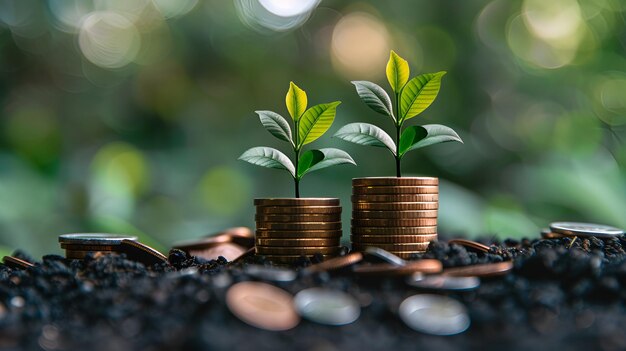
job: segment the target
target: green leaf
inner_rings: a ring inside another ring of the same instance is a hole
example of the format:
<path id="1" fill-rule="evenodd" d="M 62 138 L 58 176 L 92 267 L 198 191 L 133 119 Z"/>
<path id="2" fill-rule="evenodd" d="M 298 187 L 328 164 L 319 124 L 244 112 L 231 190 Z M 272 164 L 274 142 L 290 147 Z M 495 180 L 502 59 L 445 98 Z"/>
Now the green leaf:
<path id="1" fill-rule="evenodd" d="M 324 159 L 324 154 L 319 150 L 308 150 L 301 155 L 298 163 L 298 167 L 297 174 L 299 180 L 302 176 L 308 172 L 312 166 L 316 165 Z"/>
<path id="2" fill-rule="evenodd" d="M 272 111 L 255 111 L 259 116 L 261 122 L 264 127 L 273 135 L 279 139 L 289 142 L 293 145 L 292 136 L 291 130 L 288 122 L 279 114 Z"/>
<path id="3" fill-rule="evenodd" d="M 346 141 L 361 145 L 366 145 L 380 147 L 385 147 L 391 151 L 395 156 L 396 152 L 396 146 L 392 138 L 384 131 L 380 128 L 374 125 L 366 123 L 351 123 L 339 129 L 334 136 L 345 141 Z"/>
<path id="4" fill-rule="evenodd" d="M 362 101 L 373 110 L 391 118 L 395 121 L 395 117 L 393 115 L 392 101 L 386 92 L 381 87 L 374 83 L 367 81 L 352 81 L 356 88 L 357 92 Z"/>
<path id="5" fill-rule="evenodd" d="M 325 168 L 336 165 L 345 164 L 349 164 L 356 165 L 355 161 L 352 158 L 348 153 L 342 150 L 334 148 L 324 148 L 315 151 L 320 151 L 324 156 L 323 160 L 313 165 L 309 168 L 308 172 L 313 172 Z"/>
<path id="6" fill-rule="evenodd" d="M 415 77 L 408 82 L 401 91 L 400 100 L 400 112 L 399 121 L 404 122 L 404 121 L 416 116 L 428 108 L 435 99 L 440 89 L 441 83 L 441 78 L 446 74 L 445 70 L 440 72 L 425 74 Z"/>
<path id="7" fill-rule="evenodd" d="M 252 164 L 268 168 L 285 169 L 295 178 L 295 168 L 290 159 L 281 152 L 273 148 L 267 147 L 254 147 L 244 152 L 238 159 Z"/>
<path id="8" fill-rule="evenodd" d="M 290 86 L 288 91 L 286 95 L 286 105 L 290 115 L 294 121 L 298 121 L 306 109 L 307 107 L 307 96 L 305 92 L 292 82 L 290 82 Z"/>
<path id="9" fill-rule="evenodd" d="M 402 58 L 398 55 L 392 50 L 390 54 L 390 57 L 386 67 L 386 75 L 392 89 L 395 93 L 399 93 L 405 85 L 409 78 L 410 72 L 408 62 Z"/>
<path id="10" fill-rule="evenodd" d="M 333 123 L 337 106 L 342 102 L 338 101 L 317 105 L 308 109 L 302 116 L 299 123 L 299 143 L 298 148 L 304 145 L 312 142 L 324 134 L 330 127 Z"/>
<path id="11" fill-rule="evenodd" d="M 407 127 L 402 134 L 400 143 L 401 147 L 401 156 L 409 151 L 427 146 L 445 142 L 455 141 L 463 143 L 462 139 L 458 135 L 454 130 L 446 126 L 437 124 L 432 124 L 428 125 Z M 426 131 L 426 136 L 423 136 L 423 131 Z"/>

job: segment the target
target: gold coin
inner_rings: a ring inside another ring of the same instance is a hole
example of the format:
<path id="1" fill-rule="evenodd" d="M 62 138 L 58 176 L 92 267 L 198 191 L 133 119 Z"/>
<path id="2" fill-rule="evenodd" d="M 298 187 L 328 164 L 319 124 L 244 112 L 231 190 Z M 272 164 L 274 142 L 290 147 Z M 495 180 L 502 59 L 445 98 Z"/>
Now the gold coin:
<path id="1" fill-rule="evenodd" d="M 438 202 L 437 201 L 433 202 L 368 202 L 353 202 L 352 205 L 353 211 L 369 210 L 370 211 L 404 211 L 427 210 L 437 210 L 439 206 Z"/>
<path id="2" fill-rule="evenodd" d="M 403 259 L 407 260 L 412 258 L 417 254 L 422 254 L 426 252 L 426 250 L 416 250 L 418 251 L 399 252 L 393 252 L 393 254 Z"/>
<path id="3" fill-rule="evenodd" d="M 369 247 L 376 247 L 393 253 L 397 252 L 414 251 L 420 251 L 428 249 L 429 242 L 421 243 L 417 243 L 383 244 L 361 243 L 356 243 L 352 242 L 352 249 L 358 251 L 362 251 Z"/>
<path id="4" fill-rule="evenodd" d="M 330 260 L 326 260 L 320 263 L 307 267 L 305 271 L 312 272 L 316 272 L 329 271 L 341 269 L 350 266 L 359 262 L 363 260 L 363 254 L 358 252 L 353 252 L 344 256 L 340 256 L 335 258 L 331 258 Z"/>
<path id="5" fill-rule="evenodd" d="M 438 194 L 419 194 L 417 195 L 352 195 L 351 199 L 353 203 L 366 203 L 389 202 L 431 202 L 438 201 Z"/>
<path id="6" fill-rule="evenodd" d="M 294 255 L 296 256 L 304 254 L 305 255 L 312 255 L 317 253 L 324 254 L 338 254 L 343 248 L 338 246 L 334 247 L 283 247 L 261 246 L 256 246 L 256 253 L 262 255 Z"/>
<path id="7" fill-rule="evenodd" d="M 436 225 L 431 227 L 351 227 L 351 234 L 394 235 L 410 235 L 433 234 L 437 234 L 437 229 Z"/>
<path id="8" fill-rule="evenodd" d="M 336 247 L 340 245 L 340 238 L 305 238 L 285 239 L 263 238 L 258 238 L 255 240 L 257 246 L 261 246 L 296 247 L 330 247 L 328 246 Z"/>
<path id="9" fill-rule="evenodd" d="M 448 245 L 455 244 L 463 246 L 466 248 L 471 249 L 478 251 L 485 252 L 485 253 L 490 251 L 490 246 L 477 242 L 465 239 L 460 238 L 458 239 L 453 239 L 448 241 Z"/>
<path id="10" fill-rule="evenodd" d="M 223 244 L 218 244 L 212 247 L 208 247 L 203 249 L 194 249 L 188 250 L 189 255 L 194 256 L 200 257 L 204 259 L 209 260 L 217 259 L 221 256 L 225 258 L 229 261 L 233 261 L 235 259 L 239 257 L 246 252 L 246 248 L 242 246 L 232 243 L 221 243 Z"/>
<path id="11" fill-rule="evenodd" d="M 366 219 L 400 219 L 404 218 L 408 219 L 413 218 L 437 218 L 438 212 L 437 210 L 408 211 L 365 211 L 355 210 L 351 213 L 353 218 Z"/>
<path id="12" fill-rule="evenodd" d="M 340 214 L 342 211 L 342 207 L 338 206 L 256 206 L 256 213 L 260 215 L 281 214 Z"/>
<path id="13" fill-rule="evenodd" d="M 341 222 L 341 214 L 302 214 L 280 215 L 261 215 L 257 214 L 254 219 L 258 222 L 320 222 Z"/>
<path id="14" fill-rule="evenodd" d="M 257 229 L 260 230 L 266 229 L 267 230 L 285 230 L 289 231 L 306 230 L 339 230 L 342 228 L 342 224 L 340 221 L 336 222 L 306 222 L 284 223 L 263 222 L 257 221 Z"/>
<path id="15" fill-rule="evenodd" d="M 354 234 L 350 236 L 351 242 L 356 243 L 379 244 L 409 243 L 427 243 L 431 241 L 437 240 L 437 234 L 411 235 L 364 235 Z"/>
<path id="16" fill-rule="evenodd" d="M 61 243 L 60 245 L 62 249 L 70 250 L 85 251 L 115 251 L 118 246 L 119 248 L 119 245 L 111 246 L 113 245 L 91 245 L 73 244 L 69 244 Z"/>
<path id="17" fill-rule="evenodd" d="M 445 269 L 443 272 L 444 275 L 457 276 L 463 277 L 464 276 L 490 277 L 508 274 L 512 270 L 514 266 L 512 261 L 503 261 L 503 262 L 483 264 L 479 264 L 467 266 L 455 267 Z"/>
<path id="18" fill-rule="evenodd" d="M 352 219 L 351 223 L 353 227 L 400 227 L 423 226 L 427 226 L 429 227 L 437 225 L 437 218 L 415 218 L 411 219 Z"/>
<path id="19" fill-rule="evenodd" d="M 149 266 L 162 263 L 166 263 L 169 259 L 165 255 L 153 248 L 145 244 L 136 241 L 124 239 L 121 243 L 118 250 L 123 253 L 131 260 L 143 263 L 144 265 Z"/>
<path id="20" fill-rule="evenodd" d="M 270 198 L 268 199 L 254 199 L 254 205 L 259 206 L 340 206 L 340 201 L 336 198 Z"/>
<path id="21" fill-rule="evenodd" d="M 439 184 L 438 178 L 434 177 L 367 177 L 363 178 L 352 178 L 352 186 L 435 186 Z"/>
<path id="22" fill-rule="evenodd" d="M 256 230 L 256 238 L 341 238 L 343 232 L 340 230 L 301 230 L 293 231 L 271 230 Z"/>
<path id="23" fill-rule="evenodd" d="M 266 259 L 274 263 L 281 263 L 286 264 L 293 263 L 297 262 L 302 259 L 302 256 L 309 257 L 309 258 L 313 256 L 314 255 L 263 255 Z M 327 254 L 325 255 L 321 255 L 324 260 L 329 259 L 336 257 L 336 255 L 333 255 Z"/>
<path id="24" fill-rule="evenodd" d="M 362 187 L 353 187 L 353 194 L 355 195 L 380 194 L 378 195 L 387 194 L 438 194 L 438 186 L 364 186 Z"/>
<path id="25" fill-rule="evenodd" d="M 25 269 L 34 267 L 34 264 L 16 257 L 10 256 L 4 256 L 3 259 L 3 264 L 13 269 Z"/>

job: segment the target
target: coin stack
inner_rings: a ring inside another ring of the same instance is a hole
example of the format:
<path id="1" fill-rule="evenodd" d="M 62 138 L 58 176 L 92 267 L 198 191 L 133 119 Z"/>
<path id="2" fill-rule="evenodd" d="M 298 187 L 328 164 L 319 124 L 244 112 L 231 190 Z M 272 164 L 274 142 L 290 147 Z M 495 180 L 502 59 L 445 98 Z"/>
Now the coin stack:
<path id="1" fill-rule="evenodd" d="M 401 258 L 409 258 L 412 254 L 425 252 L 430 241 L 437 239 L 438 189 L 438 178 L 422 177 L 390 178 L 377 178 L 353 178 L 353 193 L 352 200 L 353 208 L 351 224 L 351 239 L 353 251 L 362 251 L 369 247 L 378 247 L 393 253 Z"/>
<path id="2" fill-rule="evenodd" d="M 89 253 L 97 253 L 95 252 L 109 253 L 118 252 L 123 240 L 137 240 L 137 236 L 131 236 L 114 234 L 100 233 L 76 233 L 74 234 L 64 234 L 59 236 L 59 241 L 61 248 L 65 250 L 67 259 L 83 259 Z"/>
<path id="3" fill-rule="evenodd" d="M 340 242 L 342 234 L 341 213 L 341 207 L 338 198 L 278 198 L 276 199 L 255 199 L 254 203 L 256 207 L 256 221 L 255 244 L 257 254 L 266 256 L 269 260 L 278 263 L 291 263 L 297 261 L 302 255 L 309 256 L 320 254 L 325 258 L 336 256 L 341 251 Z"/>

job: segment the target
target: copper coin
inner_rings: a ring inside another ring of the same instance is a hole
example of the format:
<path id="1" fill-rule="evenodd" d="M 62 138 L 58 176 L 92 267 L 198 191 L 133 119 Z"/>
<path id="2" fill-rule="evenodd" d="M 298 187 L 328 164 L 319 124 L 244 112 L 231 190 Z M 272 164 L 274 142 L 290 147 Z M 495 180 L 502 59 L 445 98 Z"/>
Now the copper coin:
<path id="1" fill-rule="evenodd" d="M 422 254 L 426 252 L 426 250 L 422 250 L 424 251 L 415 251 L 401 252 L 397 251 L 392 253 L 399 257 L 406 260 L 410 260 L 415 258 L 415 255 Z"/>
<path id="2" fill-rule="evenodd" d="M 336 198 L 271 198 L 269 199 L 254 199 L 254 205 L 259 206 L 340 206 L 340 201 Z"/>
<path id="3" fill-rule="evenodd" d="M 363 186 L 361 187 L 353 187 L 353 195 L 365 195 L 370 194 L 374 195 L 395 194 L 438 194 L 438 186 Z"/>
<path id="4" fill-rule="evenodd" d="M 352 215 L 353 218 L 364 219 L 404 219 L 427 218 L 437 218 L 438 214 L 437 210 L 408 211 L 369 211 L 353 210 Z"/>
<path id="5" fill-rule="evenodd" d="M 144 244 L 131 240 L 123 240 L 118 249 L 119 252 L 125 253 L 130 260 L 132 260 L 143 263 L 144 265 L 149 266 L 156 264 L 163 263 L 167 263 L 168 261 L 167 257 L 158 251 Z"/>
<path id="6" fill-rule="evenodd" d="M 260 215 L 280 214 L 284 214 L 288 215 L 293 214 L 342 214 L 342 206 L 256 206 L 256 213 Z"/>
<path id="7" fill-rule="evenodd" d="M 256 238 L 256 245 L 263 246 L 284 246 L 307 247 L 316 246 L 320 247 L 325 246 L 333 246 L 335 247 L 340 245 L 340 238 L 307 238 L 285 239 L 261 238 Z"/>
<path id="8" fill-rule="evenodd" d="M 238 257 L 231 261 L 231 264 L 240 262 L 246 258 L 252 256 L 254 256 L 256 252 L 256 248 L 252 247 Z"/>
<path id="9" fill-rule="evenodd" d="M 453 276 L 468 276 L 487 277 L 498 276 L 506 274 L 513 269 L 513 261 L 505 261 L 503 262 L 486 264 L 482 264 L 467 266 L 460 267 L 448 268 L 444 270 L 443 274 Z"/>
<path id="10" fill-rule="evenodd" d="M 552 232 L 550 229 L 543 229 L 541 232 L 541 237 L 544 239 L 557 239 L 567 237 L 572 237 L 570 236 L 565 234 L 557 233 Z"/>
<path id="11" fill-rule="evenodd" d="M 438 178 L 432 177 L 369 177 L 365 178 L 352 178 L 352 185 L 356 187 L 357 186 L 433 186 L 439 184 Z"/>
<path id="12" fill-rule="evenodd" d="M 283 247 L 261 246 L 256 246 L 256 250 L 257 254 L 264 255 L 301 255 L 303 254 L 308 255 L 312 255 L 317 253 L 324 254 L 337 254 L 341 252 L 342 248 L 338 246 L 334 247 Z"/>
<path id="13" fill-rule="evenodd" d="M 437 218 L 417 218 L 413 219 L 352 219 L 351 223 L 353 227 L 418 227 L 432 227 L 437 225 Z"/>
<path id="14" fill-rule="evenodd" d="M 35 266 L 31 263 L 16 257 L 10 256 L 4 256 L 3 259 L 3 264 L 13 269 L 25 269 L 30 268 Z"/>
<path id="15" fill-rule="evenodd" d="M 273 331 L 281 331 L 291 329 L 298 325 L 300 318 L 294 308 L 292 295 L 283 290 L 268 284 L 259 282 L 241 282 L 232 286 L 226 293 L 226 303 L 231 312 L 242 321 L 257 328 Z"/>
<path id="16" fill-rule="evenodd" d="M 354 203 L 358 203 L 361 202 L 365 203 L 392 202 L 431 202 L 438 201 L 439 194 L 420 194 L 418 195 L 352 195 L 350 200 Z"/>
<path id="17" fill-rule="evenodd" d="M 298 262 L 304 258 L 302 257 L 308 257 L 310 258 L 314 256 L 313 254 L 301 255 L 271 255 L 262 255 L 268 260 L 274 263 L 282 263 L 286 264 Z M 336 255 L 326 254 L 320 256 L 324 259 L 330 259 L 336 257 Z"/>
<path id="18" fill-rule="evenodd" d="M 417 243 L 403 243 L 383 244 L 375 243 L 353 242 L 352 245 L 353 250 L 361 251 L 368 247 L 377 247 L 391 252 L 398 251 L 422 251 L 427 249 L 429 245 L 429 242 Z"/>
<path id="19" fill-rule="evenodd" d="M 384 244 L 405 243 L 428 243 L 431 241 L 437 240 L 437 234 L 411 235 L 364 235 L 354 234 L 350 236 L 352 243 Z"/>
<path id="20" fill-rule="evenodd" d="M 137 240 L 137 236 L 103 233 L 74 233 L 70 234 L 64 234 L 59 236 L 59 243 L 64 244 L 71 244 L 94 245 L 118 245 L 124 240 Z"/>
<path id="21" fill-rule="evenodd" d="M 306 230 L 339 230 L 342 228 L 342 224 L 340 221 L 334 222 L 305 222 L 283 223 L 261 222 L 257 221 L 257 230 L 285 230 L 289 231 Z"/>
<path id="22" fill-rule="evenodd" d="M 187 251 L 190 255 L 203 258 L 207 260 L 216 260 L 221 256 L 228 260 L 228 261 L 232 261 L 238 258 L 245 253 L 246 253 L 247 249 L 239 245 L 232 243 L 225 243 L 217 245 L 205 249 L 191 250 Z"/>
<path id="23" fill-rule="evenodd" d="M 188 252 L 192 250 L 197 251 L 208 249 L 215 246 L 230 242 L 232 241 L 232 237 L 227 234 L 219 234 L 219 235 L 207 237 L 202 238 L 193 240 L 189 240 L 178 242 L 173 245 L 173 248 L 182 250 Z"/>
<path id="24" fill-rule="evenodd" d="M 359 262 L 363 260 L 363 254 L 359 252 L 353 252 L 343 256 L 333 258 L 311 266 L 305 269 L 310 272 L 316 272 L 331 271 L 341 269 L 350 266 Z"/>
<path id="25" fill-rule="evenodd" d="M 370 211 L 404 211 L 427 210 L 437 210 L 439 206 L 439 202 L 435 201 L 433 202 L 353 202 L 352 205 L 353 211 L 369 210 Z"/>
<path id="26" fill-rule="evenodd" d="M 69 244 L 61 243 L 60 245 L 62 249 L 80 251 L 115 251 L 116 249 L 119 245 L 89 245 L 73 244 Z"/>
<path id="27" fill-rule="evenodd" d="M 475 250 L 483 252 L 489 252 L 490 248 L 490 247 L 484 244 L 477 242 L 465 239 L 453 239 L 448 241 L 448 244 L 455 244 L 459 245 Z"/>
<path id="28" fill-rule="evenodd" d="M 273 230 L 261 230 L 256 230 L 256 237 L 259 238 L 341 238 L 343 232 L 340 230 L 297 230 L 293 231 Z"/>
<path id="29" fill-rule="evenodd" d="M 304 214 L 280 215 L 261 215 L 257 214 L 254 219 L 258 222 L 285 222 L 289 223 L 296 222 L 337 222 L 341 221 L 341 214 L 324 214 L 320 215 Z"/>
<path id="30" fill-rule="evenodd" d="M 437 234 L 437 226 L 425 227 L 416 227 L 411 227 L 351 227 L 351 234 L 388 235 L 410 235 L 433 234 Z"/>
<path id="31" fill-rule="evenodd" d="M 442 264 L 439 260 L 431 259 L 423 259 L 415 261 L 411 261 L 404 265 L 400 266 L 387 263 L 364 265 L 354 267 L 354 272 L 358 274 L 377 275 L 410 275 L 418 272 L 425 273 L 438 273 L 442 271 Z"/>
<path id="32" fill-rule="evenodd" d="M 246 227 L 232 227 L 234 228 L 229 228 L 223 231 L 223 235 L 224 234 L 230 237 L 232 242 L 243 247 L 250 248 L 254 246 L 254 233 L 250 228 Z"/>

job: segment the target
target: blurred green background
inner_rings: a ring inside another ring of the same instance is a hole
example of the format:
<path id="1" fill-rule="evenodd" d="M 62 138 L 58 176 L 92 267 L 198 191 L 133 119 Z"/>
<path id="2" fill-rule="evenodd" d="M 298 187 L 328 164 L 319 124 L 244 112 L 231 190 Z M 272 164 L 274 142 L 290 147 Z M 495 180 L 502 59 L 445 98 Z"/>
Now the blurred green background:
<path id="1" fill-rule="evenodd" d="M 329 138 L 341 125 L 358 121 L 375 123 L 390 131 L 391 123 L 361 104 L 349 80 L 372 80 L 389 90 L 383 71 L 391 48 L 410 62 L 412 74 L 447 70 L 438 99 L 426 112 L 409 123 L 442 123 L 457 129 L 466 144 L 443 144 L 410 154 L 403 162 L 404 174 L 437 176 L 441 178 L 440 232 L 452 235 L 536 236 L 552 220 L 592 221 L 626 227 L 626 149 L 622 141 L 626 136 L 626 2 L 618 0 L 359 1 L 307 0 L 133 0 L 0 0 L 0 251 L 5 254 L 19 247 L 33 254 L 60 253 L 56 239 L 61 233 L 96 231 L 132 233 L 163 251 L 175 241 L 197 237 L 231 226 L 253 226 L 253 197 L 292 196 L 292 182 L 286 172 L 258 168 L 235 160 L 248 147 L 261 145 L 287 149 L 262 128 L 253 110 L 268 109 L 287 115 L 283 100 L 291 79 L 308 92 L 310 105 L 342 99 L 334 125 L 314 147 L 339 147 L 349 151 L 359 165 L 326 169 L 309 175 L 302 181 L 302 196 L 339 196 L 344 206 L 345 236 L 350 216 L 351 177 L 394 175 L 393 158 L 383 149 L 361 147 Z"/>

